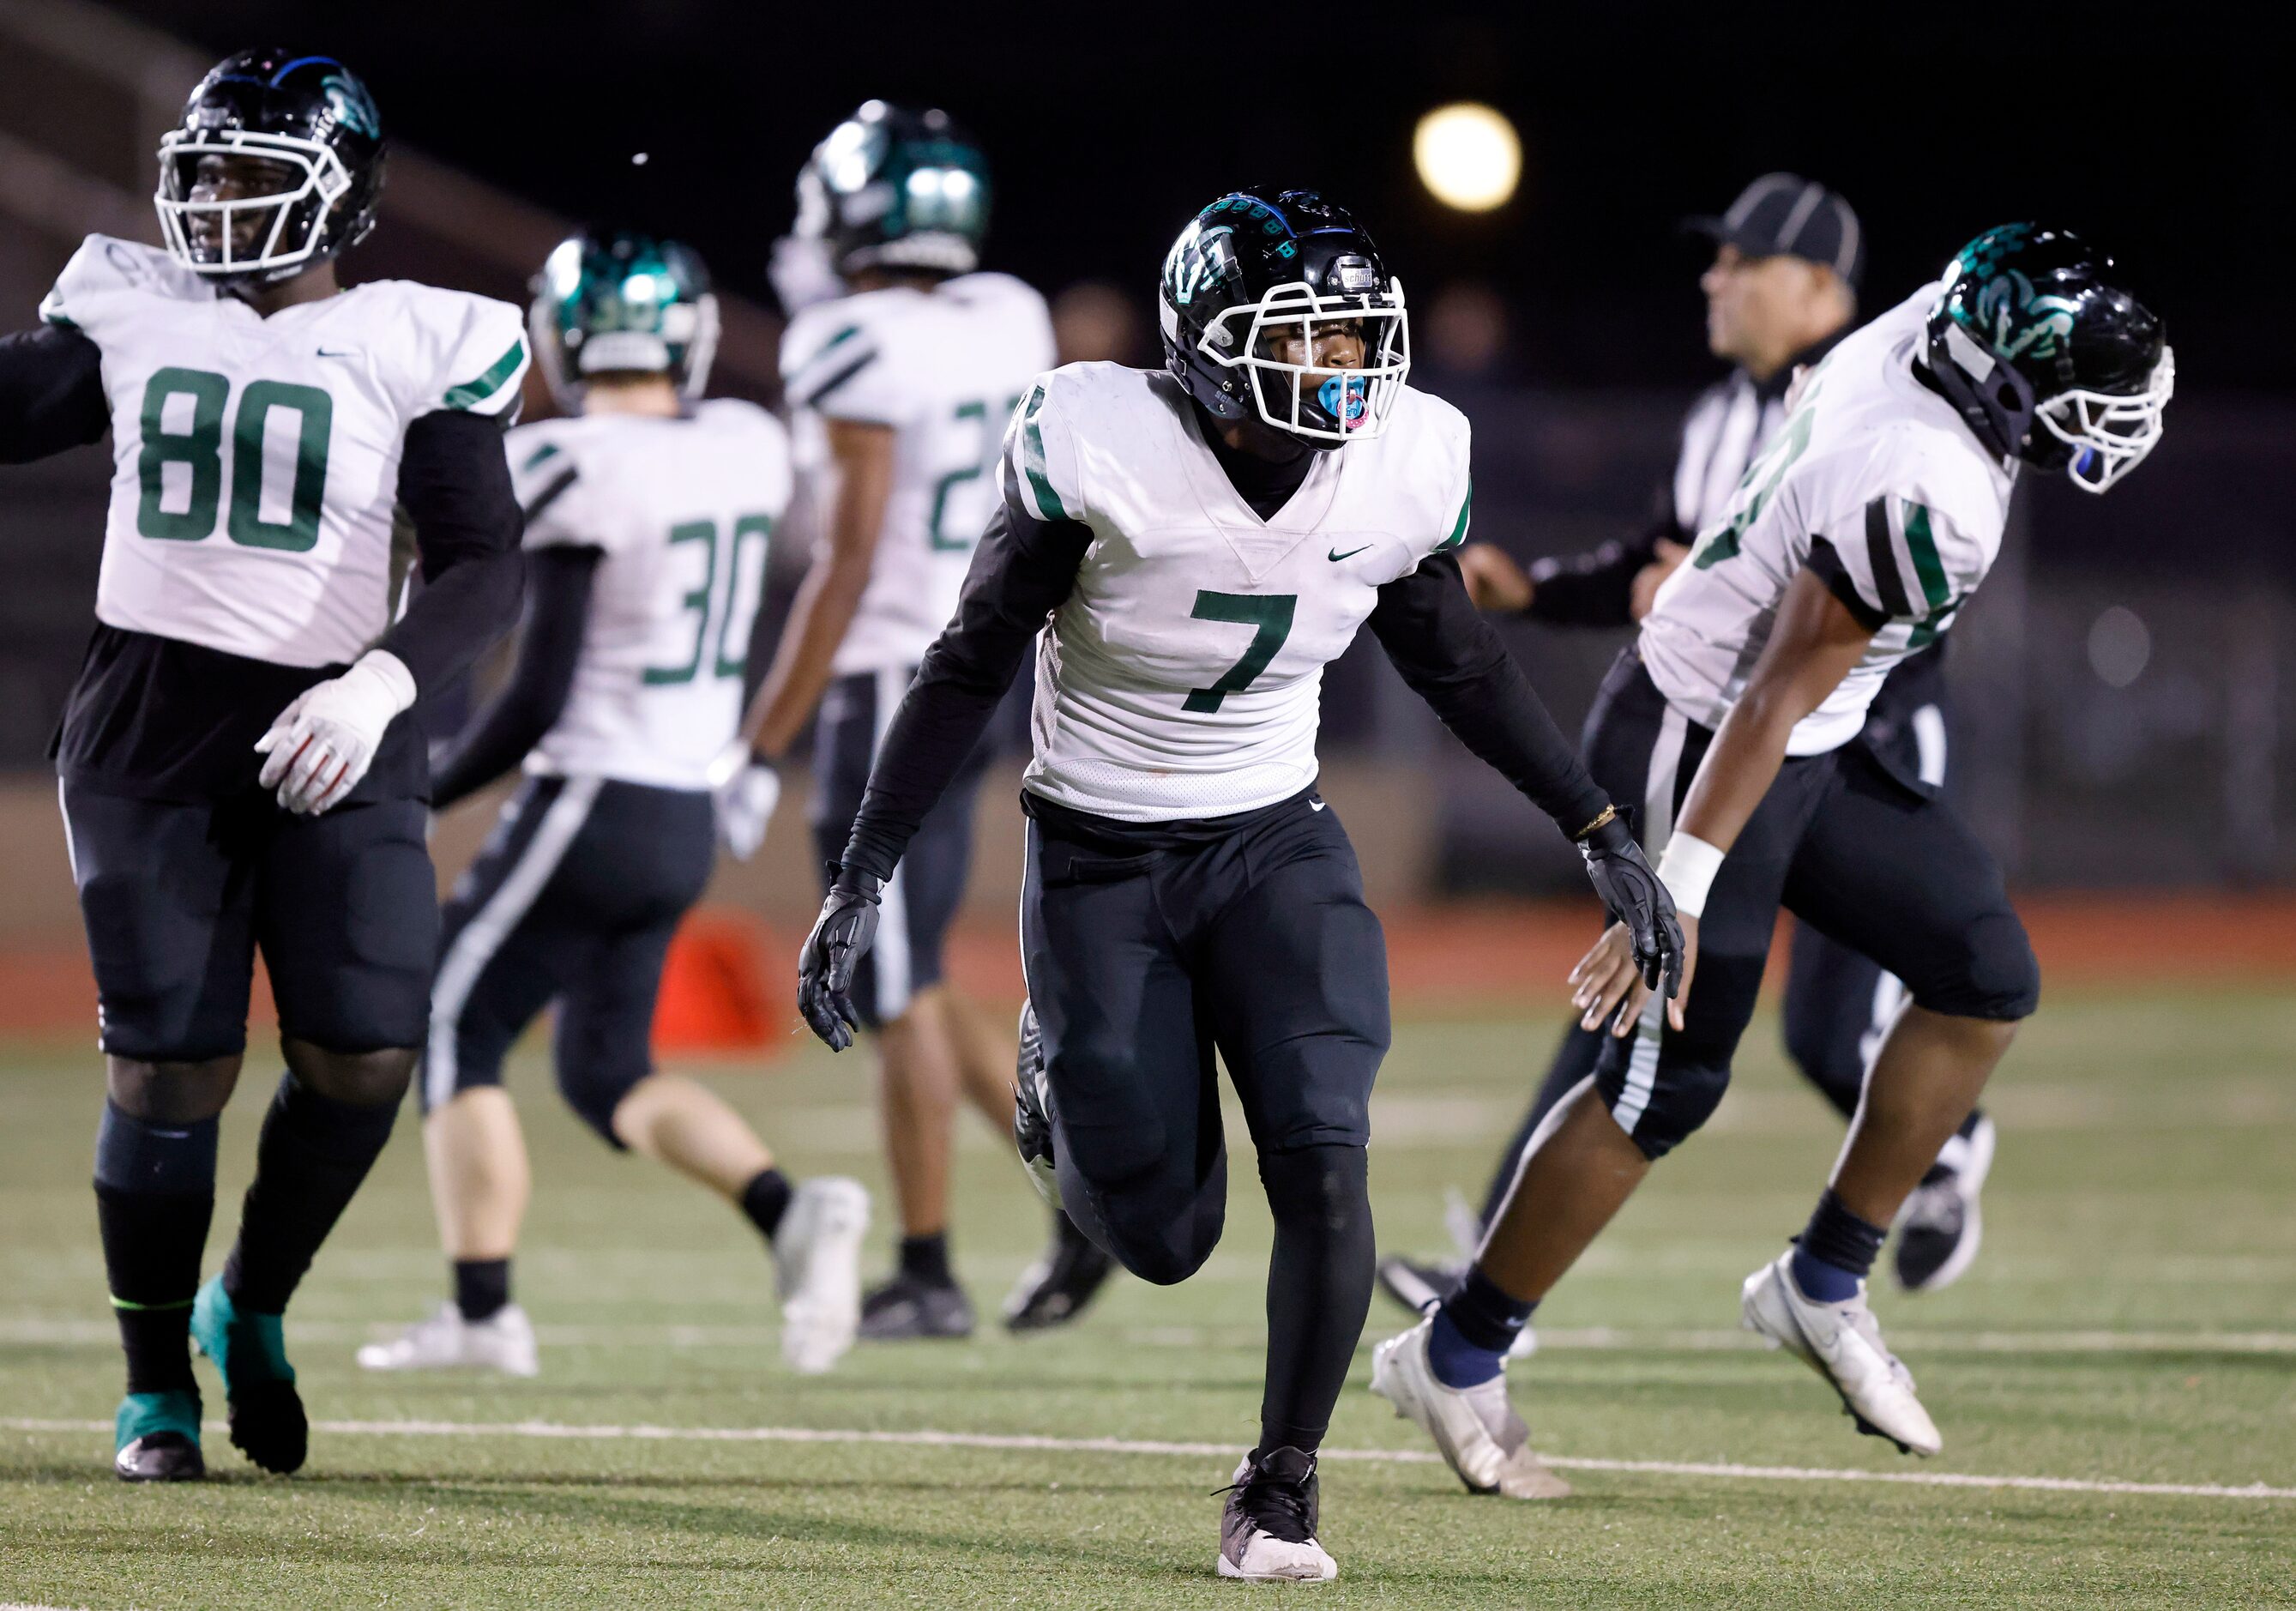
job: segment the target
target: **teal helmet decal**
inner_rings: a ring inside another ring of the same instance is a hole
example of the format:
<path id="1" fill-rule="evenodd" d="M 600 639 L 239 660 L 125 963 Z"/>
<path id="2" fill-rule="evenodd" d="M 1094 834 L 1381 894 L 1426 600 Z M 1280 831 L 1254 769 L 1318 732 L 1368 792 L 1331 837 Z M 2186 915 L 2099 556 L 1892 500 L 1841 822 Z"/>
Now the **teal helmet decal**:
<path id="1" fill-rule="evenodd" d="M 865 103 L 818 145 L 799 176 L 796 236 L 823 241 L 840 275 L 872 267 L 960 275 L 975 269 L 988 226 L 991 195 L 988 160 L 977 144 L 940 110 L 915 111 L 873 100 Z"/>
<path id="2" fill-rule="evenodd" d="M 1988 230 L 1965 245 L 1948 265 L 1926 321 L 1923 356 L 1931 377 L 1989 450 L 2045 470 L 2062 471 L 2086 491 L 2103 491 L 2132 469 L 2160 439 L 2163 410 L 2173 392 L 2174 366 L 2161 320 L 2134 295 L 2112 259 L 2068 230 L 2014 222 Z"/>
<path id="3" fill-rule="evenodd" d="M 588 376 L 611 372 L 668 374 L 689 399 L 702 394 L 718 335 L 718 315 L 707 271 L 697 253 L 678 242 L 628 230 L 592 230 L 570 236 L 553 251 L 534 283 L 529 323 L 537 358 L 562 406 L 572 407 Z"/>

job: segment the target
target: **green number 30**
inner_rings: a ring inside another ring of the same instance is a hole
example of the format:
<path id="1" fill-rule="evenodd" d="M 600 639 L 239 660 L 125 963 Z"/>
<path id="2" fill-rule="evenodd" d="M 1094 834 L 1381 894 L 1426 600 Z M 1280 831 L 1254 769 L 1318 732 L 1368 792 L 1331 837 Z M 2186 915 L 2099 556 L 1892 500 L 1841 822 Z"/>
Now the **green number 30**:
<path id="1" fill-rule="evenodd" d="M 763 588 L 764 563 L 756 566 L 757 585 L 744 591 L 742 550 L 747 538 L 768 543 L 773 525 L 770 517 L 754 514 L 739 517 L 722 533 L 718 522 L 705 518 L 672 526 L 667 538 L 671 547 L 689 543 L 701 544 L 702 569 L 699 585 L 683 596 L 682 604 L 694 617 L 694 637 L 690 653 L 682 665 L 644 668 L 642 681 L 650 686 L 691 683 L 701 671 L 709 654 L 713 619 L 717 626 L 713 670 L 716 677 L 740 679 L 745 672 L 749 642 Z M 722 591 L 717 582 L 721 569 L 726 574 Z"/>
<path id="2" fill-rule="evenodd" d="M 317 543 L 328 463 L 332 399 L 318 388 L 272 381 L 255 381 L 242 390 L 232 430 L 232 490 L 226 531 L 233 543 L 294 553 L 308 551 Z M 145 388 L 140 419 L 138 532 L 156 540 L 199 541 L 213 533 L 221 507 L 223 426 L 231 384 L 226 377 L 210 372 L 170 366 L 156 370 Z M 268 522 L 262 517 L 264 433 L 275 410 L 284 408 L 298 416 L 298 441 L 287 519 Z M 182 464 L 186 496 L 179 511 L 168 509 L 166 466 Z M 177 396 L 190 399 L 188 428 L 174 432 L 166 428 L 168 404 Z"/>

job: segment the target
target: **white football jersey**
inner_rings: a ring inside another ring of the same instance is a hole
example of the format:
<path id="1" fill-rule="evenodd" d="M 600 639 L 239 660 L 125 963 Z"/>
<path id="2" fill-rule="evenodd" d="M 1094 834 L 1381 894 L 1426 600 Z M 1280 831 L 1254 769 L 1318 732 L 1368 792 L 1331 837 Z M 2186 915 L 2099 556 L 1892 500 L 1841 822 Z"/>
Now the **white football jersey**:
<path id="1" fill-rule="evenodd" d="M 102 622 L 283 665 L 308 668 L 350 662 L 373 644 L 393 619 L 392 521 L 405 431 L 420 415 L 446 408 L 500 416 L 514 406 L 529 358 L 520 311 L 500 300 L 400 281 L 373 282 L 264 317 L 152 246 L 92 234 L 73 256 L 39 309 L 44 320 L 78 328 L 101 349 L 115 462 L 96 606 Z"/>
<path id="2" fill-rule="evenodd" d="M 677 419 L 603 415 L 548 420 L 516 429 L 509 440 L 513 481 L 527 517 L 526 547 L 568 546 L 601 549 L 574 683 L 563 712 L 525 763 L 529 773 L 599 777 L 678 790 L 707 788 L 711 761 L 735 735 L 741 717 L 746 654 L 763 588 L 771 534 L 790 502 L 791 480 L 787 435 L 772 415 L 747 402 L 718 399 Z"/>
<path id="3" fill-rule="evenodd" d="M 1094 533 L 1070 596 L 1038 637 L 1029 790 L 1062 805 L 1123 820 L 1151 821 L 1230 814 L 1279 801 L 1314 783 L 1322 669 L 1345 650 L 1377 604 L 1376 589 L 1464 539 L 1470 514 L 1469 424 L 1449 403 L 1406 388 L 1382 434 L 1317 455 L 1306 480 L 1272 519 L 1262 521 L 1235 490 L 1204 440 L 1187 397 L 1171 375 L 1104 363 L 1064 366 L 1037 381 L 1007 431 L 1004 476 L 1021 508 L 1042 520 L 1083 522 Z"/>
<path id="4" fill-rule="evenodd" d="M 981 273 L 953 277 L 928 290 L 898 286 L 853 294 L 807 308 L 791 319 L 783 341 L 782 373 L 812 519 L 826 523 L 834 473 L 827 454 L 825 420 L 890 425 L 896 431 L 894 477 L 866 588 L 832 665 L 837 676 L 914 666 L 953 614 L 971 555 L 995 505 L 996 462 L 1005 423 L 1032 381 L 1054 362 L 1051 320 L 1042 296 L 1012 275 Z"/>
<path id="5" fill-rule="evenodd" d="M 1874 695 L 1896 664 L 1941 635 L 1998 555 L 2015 466 L 1987 453 L 1951 405 L 1915 377 L 1914 355 L 1939 288 L 1931 285 L 1843 340 L 1811 374 L 1785 427 L 1747 470 L 1723 516 L 1701 534 L 1690 557 L 1662 585 L 1641 629 L 1639 653 L 1659 688 L 1692 721 L 1717 727 L 1739 695 L 1767 639 L 1780 598 L 1821 543 L 1831 553 L 1819 560 L 1853 587 L 1864 616 L 1882 621 L 1863 659 L 1791 736 L 1790 755 L 1823 754 L 1857 735 Z"/>

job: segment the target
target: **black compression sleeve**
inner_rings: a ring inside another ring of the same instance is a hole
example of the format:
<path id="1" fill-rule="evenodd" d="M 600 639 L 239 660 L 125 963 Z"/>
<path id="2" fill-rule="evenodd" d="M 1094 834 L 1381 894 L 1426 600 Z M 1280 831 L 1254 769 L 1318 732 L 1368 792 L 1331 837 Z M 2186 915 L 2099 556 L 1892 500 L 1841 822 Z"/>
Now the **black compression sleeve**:
<path id="1" fill-rule="evenodd" d="M 101 440 L 109 425 L 109 404 L 102 381 L 100 349 L 77 328 L 46 324 L 0 339 L 0 463 L 25 463 Z"/>
<path id="2" fill-rule="evenodd" d="M 1369 619 L 1370 628 L 1402 677 L 1468 747 L 1549 815 L 1567 835 L 1576 835 L 1610 804 L 1489 623 L 1476 612 L 1464 587 L 1456 556 L 1446 552 L 1424 560 L 1414 573 L 1379 588 L 1379 601 Z"/>
<path id="3" fill-rule="evenodd" d="M 1635 577 L 1656 558 L 1656 538 L 1675 535 L 1671 528 L 1605 543 L 1591 552 L 1570 558 L 1547 558 L 1536 563 L 1529 571 L 1535 590 L 1525 613 L 1530 619 L 1549 624 L 1588 628 L 1614 628 L 1630 625 L 1632 587 Z"/>
<path id="4" fill-rule="evenodd" d="M 880 748 L 844 856 L 843 867 L 883 880 L 890 877 L 912 836 L 969 756 L 1047 617 L 1067 599 L 1093 534 L 1078 522 L 1040 522 L 1000 504 L 972 559 L 955 615 L 925 655 Z"/>
<path id="5" fill-rule="evenodd" d="M 519 547 L 524 523 L 512 487 L 499 420 L 460 411 L 442 410 L 417 418 L 406 431 L 397 496 L 414 525 L 424 587 L 380 644 L 406 664 L 420 692 L 440 688 L 516 623 L 525 565 Z"/>
<path id="6" fill-rule="evenodd" d="M 602 551 L 592 547 L 551 547 L 531 555 L 528 568 L 528 604 L 519 654 L 508 681 L 492 703 L 473 719 L 432 780 L 432 803 L 442 810 L 519 765 L 559 719 L 572 687 L 585 636 L 590 596 Z"/>

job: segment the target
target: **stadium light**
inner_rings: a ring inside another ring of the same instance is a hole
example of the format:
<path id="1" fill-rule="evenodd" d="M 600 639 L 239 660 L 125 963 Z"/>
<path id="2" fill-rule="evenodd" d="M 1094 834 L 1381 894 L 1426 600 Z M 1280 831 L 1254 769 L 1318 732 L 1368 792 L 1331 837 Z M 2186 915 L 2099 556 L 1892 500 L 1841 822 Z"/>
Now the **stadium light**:
<path id="1" fill-rule="evenodd" d="M 1418 121 L 1412 148 L 1418 175 L 1431 193 L 1447 206 L 1467 212 L 1488 211 L 1505 204 L 1515 192 L 1521 171 L 1521 145 L 1513 124 L 1496 110 L 1478 103 L 1456 103 L 1431 110 Z"/>

